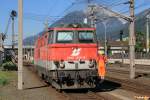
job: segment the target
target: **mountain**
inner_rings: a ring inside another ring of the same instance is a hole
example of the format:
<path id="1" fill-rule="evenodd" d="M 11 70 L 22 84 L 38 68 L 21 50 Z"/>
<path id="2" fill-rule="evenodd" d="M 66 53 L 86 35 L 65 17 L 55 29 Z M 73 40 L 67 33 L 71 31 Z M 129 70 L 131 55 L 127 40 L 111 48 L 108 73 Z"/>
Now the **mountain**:
<path id="1" fill-rule="evenodd" d="M 117 39 L 119 36 L 118 35 L 121 29 L 122 31 L 124 28 L 124 24 L 123 24 L 124 22 L 120 19 L 115 17 L 111 17 L 111 18 L 106 20 L 106 29 L 107 37 L 112 40 Z M 83 23 L 85 18 L 87 18 L 88 15 L 87 12 L 81 11 L 76 11 L 72 12 L 68 14 L 61 19 L 56 22 L 49 27 L 54 27 L 59 25 L 60 24 L 76 23 Z M 104 39 L 104 35 L 105 29 L 104 24 L 98 19 L 104 19 L 102 18 L 110 17 L 110 12 L 109 12 L 105 10 L 106 11 L 101 11 L 101 8 L 98 12 L 97 14 L 96 12 L 97 20 L 97 34 L 98 38 L 103 39 Z M 88 19 L 88 23 L 90 26 L 90 19 Z"/>
<path id="2" fill-rule="evenodd" d="M 103 26 L 106 26 L 106 29 L 107 39 L 111 40 L 115 40 L 119 39 L 120 35 L 120 30 L 123 30 L 124 32 L 124 37 L 128 36 L 128 29 L 129 23 L 125 23 L 122 19 L 114 17 L 111 17 L 111 18 L 106 20 L 103 24 L 101 20 L 97 20 L 96 24 L 97 30 L 97 35 L 100 40 L 104 40 L 105 27 Z M 74 11 L 70 13 L 69 13 L 65 16 L 48 27 L 55 27 L 62 24 L 77 23 L 83 23 L 84 20 L 87 16 L 87 12 L 81 11 Z M 147 13 L 150 11 L 150 9 L 148 9 L 136 15 L 136 23 L 135 21 L 136 29 L 136 33 L 137 31 L 144 32 L 145 32 L 145 28 L 146 18 Z M 105 17 L 110 17 L 110 13 L 111 12 L 105 11 L 101 12 L 100 10 L 99 12 L 95 14 L 98 16 L 97 19 L 103 19 Z M 27 37 L 29 38 L 24 39 L 24 45 L 28 45 L 32 44 L 33 45 L 37 36 L 30 36 L 32 37 Z M 88 19 L 88 22 L 91 22 L 90 21 L 90 19 Z M 89 24 L 90 24 L 90 23 L 87 23 Z"/>
<path id="3" fill-rule="evenodd" d="M 136 19 L 136 23 L 135 24 L 136 28 L 136 32 L 142 32 L 146 33 L 146 22 L 147 18 L 146 17 L 149 13 L 150 15 L 150 8 L 148 9 L 147 9 L 144 11 L 138 14 L 137 13 Z"/>
<path id="4" fill-rule="evenodd" d="M 51 25 L 48 27 L 56 27 L 60 25 L 60 24 L 64 24 L 77 23 L 83 23 L 84 18 L 86 18 L 86 14 L 82 11 L 76 11 L 72 12 L 68 14 L 62 18 Z"/>
<path id="5" fill-rule="evenodd" d="M 28 37 L 23 40 L 23 44 L 26 45 L 34 45 L 35 41 L 37 38 L 37 36 L 31 36 L 29 37 Z"/>

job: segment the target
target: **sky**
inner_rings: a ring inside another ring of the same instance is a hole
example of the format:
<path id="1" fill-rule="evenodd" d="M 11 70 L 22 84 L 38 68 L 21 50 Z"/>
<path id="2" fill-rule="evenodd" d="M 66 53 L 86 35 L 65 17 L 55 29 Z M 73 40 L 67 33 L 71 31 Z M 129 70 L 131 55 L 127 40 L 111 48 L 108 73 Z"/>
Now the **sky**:
<path id="1" fill-rule="evenodd" d="M 25 38 L 37 34 L 44 29 L 46 20 L 48 20 L 49 24 L 51 24 L 57 19 L 63 16 L 69 12 L 73 10 L 79 10 L 84 6 L 87 4 L 87 0 L 23 0 L 23 35 L 24 33 L 23 38 Z M 14 10 L 18 11 L 18 0 L 0 0 L 0 5 L 1 3 L 0 10 L 0 32 L 4 32 L 8 21 L 9 16 L 11 11 Z M 127 1 L 129 0 L 94 0 L 92 1 L 97 2 L 108 7 L 109 8 L 120 13 L 128 15 L 129 5 L 121 4 Z M 136 14 L 148 8 L 150 8 L 150 0 L 135 0 L 135 12 Z M 10 24 L 9 29 L 7 35 L 7 42 L 11 40 L 11 26 Z M 15 32 L 17 35 L 18 31 L 18 20 L 19 19 L 15 18 Z"/>

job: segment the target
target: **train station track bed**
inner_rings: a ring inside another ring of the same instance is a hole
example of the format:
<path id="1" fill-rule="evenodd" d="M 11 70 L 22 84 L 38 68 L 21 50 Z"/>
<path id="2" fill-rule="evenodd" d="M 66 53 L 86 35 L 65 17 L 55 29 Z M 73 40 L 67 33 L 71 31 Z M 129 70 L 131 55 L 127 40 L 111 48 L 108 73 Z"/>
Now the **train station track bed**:
<path id="1" fill-rule="evenodd" d="M 24 90 L 21 91 L 17 90 L 17 72 L 15 72 L 16 79 L 13 79 L 13 84 L 11 83 L 1 88 L 0 89 L 0 100 L 125 100 L 129 99 L 130 100 L 134 100 L 134 96 L 138 95 L 139 96 L 143 94 L 148 91 L 138 90 L 135 87 L 135 91 L 128 89 L 126 85 L 125 85 L 121 83 L 125 81 L 119 81 L 111 78 L 107 77 L 106 80 L 95 89 L 88 89 L 82 90 L 84 89 L 78 90 L 67 90 L 61 91 L 63 92 L 58 91 L 50 85 L 41 80 L 34 69 L 34 65 L 30 64 L 23 64 L 25 65 L 24 70 Z M 130 83 L 128 83 L 131 87 L 129 88 L 133 89 L 132 86 L 134 86 Z M 138 94 L 137 95 L 137 91 L 143 91 L 143 93 L 138 92 Z M 145 88 L 147 88 L 148 87 L 143 87 Z M 142 87 L 144 86 L 140 86 Z"/>
<path id="2" fill-rule="evenodd" d="M 136 81 L 132 80 L 134 81 L 130 80 L 124 80 L 110 77 L 106 77 L 108 78 L 106 79 L 117 83 L 121 85 L 121 87 L 120 88 L 131 91 L 138 93 L 142 95 L 145 95 L 150 96 L 150 85 L 145 85 Z"/>
<path id="3" fill-rule="evenodd" d="M 98 87 L 96 89 L 88 90 L 84 92 L 83 91 L 85 90 L 76 90 L 78 91 L 74 90 L 64 91 L 61 93 L 60 94 L 64 96 L 66 99 L 67 100 L 82 100 L 80 99 L 85 100 L 120 100 L 129 99 L 125 96 L 128 96 L 129 94 L 133 94 L 131 95 L 130 96 L 131 100 L 133 99 L 134 100 L 134 96 L 138 95 L 139 96 L 143 95 L 144 97 L 144 95 L 149 96 L 149 92 L 150 93 L 148 89 L 149 89 L 149 86 L 145 86 L 142 84 L 140 84 L 136 82 L 131 82 L 128 80 L 123 80 L 110 77 L 107 76 L 105 81 Z M 33 67 L 30 67 L 31 70 L 34 71 Z M 124 96 L 122 96 L 123 94 Z M 138 88 L 139 87 L 141 88 Z M 145 90 L 146 89 L 148 90 Z"/>
<path id="4" fill-rule="evenodd" d="M 138 65 L 136 67 L 136 75 L 135 79 L 129 79 L 129 67 L 127 66 L 119 67 L 121 66 L 114 64 L 116 65 L 108 66 L 107 68 L 107 72 L 106 79 L 120 84 L 121 86 L 120 88 L 131 91 L 138 93 L 142 95 L 145 95 L 150 96 L 150 78 L 148 76 L 150 73 L 146 73 L 148 72 L 150 68 L 149 68 L 150 66 Z M 143 66 L 143 70 L 142 68 Z"/>

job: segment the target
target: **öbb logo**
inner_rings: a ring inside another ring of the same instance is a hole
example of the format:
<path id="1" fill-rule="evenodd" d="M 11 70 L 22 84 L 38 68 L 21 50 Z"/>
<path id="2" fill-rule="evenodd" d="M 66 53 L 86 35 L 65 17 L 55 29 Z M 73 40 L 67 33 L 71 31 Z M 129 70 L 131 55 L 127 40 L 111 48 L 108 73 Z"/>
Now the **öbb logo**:
<path id="1" fill-rule="evenodd" d="M 71 56 L 78 56 L 80 54 L 81 48 L 77 48 L 73 49 Z"/>

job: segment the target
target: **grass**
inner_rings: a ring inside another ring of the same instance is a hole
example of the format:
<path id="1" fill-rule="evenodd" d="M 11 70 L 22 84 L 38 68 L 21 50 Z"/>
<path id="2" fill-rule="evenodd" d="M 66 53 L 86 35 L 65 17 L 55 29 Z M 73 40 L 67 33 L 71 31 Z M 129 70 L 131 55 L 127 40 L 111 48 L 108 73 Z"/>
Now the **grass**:
<path id="1" fill-rule="evenodd" d="M 9 84 L 10 81 L 16 77 L 16 75 L 15 71 L 0 71 L 0 86 L 3 86 Z"/>

